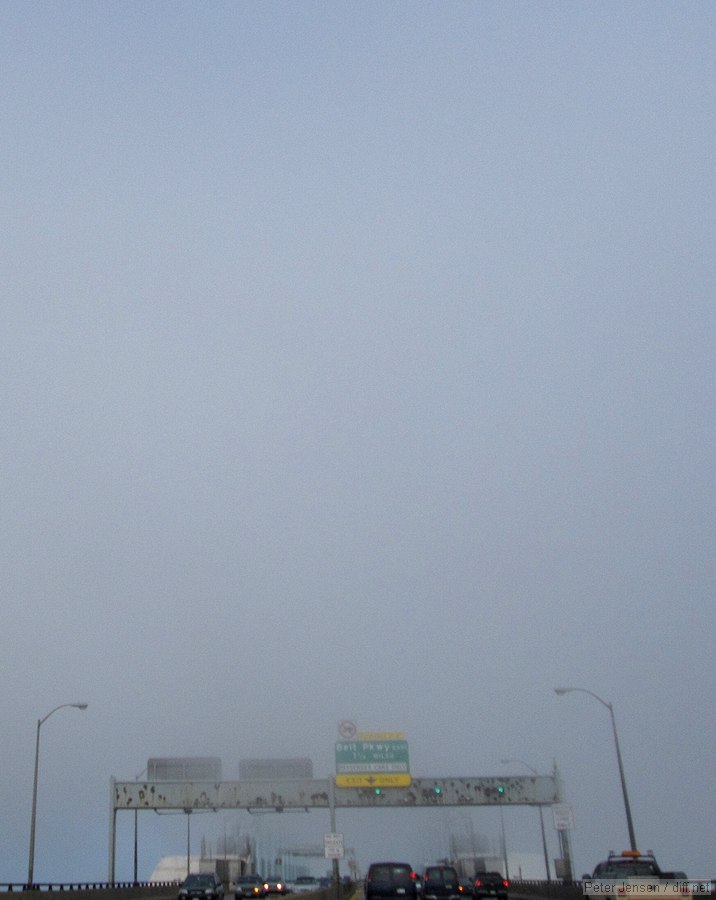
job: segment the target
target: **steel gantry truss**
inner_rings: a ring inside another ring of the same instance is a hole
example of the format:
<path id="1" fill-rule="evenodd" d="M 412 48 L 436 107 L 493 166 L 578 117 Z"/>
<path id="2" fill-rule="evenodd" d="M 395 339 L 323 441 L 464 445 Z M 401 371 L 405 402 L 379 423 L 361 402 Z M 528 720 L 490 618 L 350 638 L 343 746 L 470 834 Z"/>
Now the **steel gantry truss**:
<path id="1" fill-rule="evenodd" d="M 110 800 L 109 882 L 115 883 L 116 814 L 120 810 L 152 810 L 217 811 L 235 809 L 254 811 L 275 811 L 321 809 L 330 810 L 332 823 L 338 808 L 393 808 L 494 806 L 545 806 L 563 802 L 563 792 L 560 778 L 555 770 L 554 775 L 412 778 L 409 787 L 380 787 L 368 783 L 360 787 L 336 787 L 334 778 L 269 781 L 229 781 L 211 782 L 183 781 L 122 781 L 111 778 Z"/>

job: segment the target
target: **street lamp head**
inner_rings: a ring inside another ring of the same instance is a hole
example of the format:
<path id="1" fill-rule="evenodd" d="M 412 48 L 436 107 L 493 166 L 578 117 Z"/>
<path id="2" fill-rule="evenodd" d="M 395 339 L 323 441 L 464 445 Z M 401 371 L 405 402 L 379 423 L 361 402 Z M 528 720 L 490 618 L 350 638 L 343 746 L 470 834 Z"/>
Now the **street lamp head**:
<path id="1" fill-rule="evenodd" d="M 88 703 L 84 702 L 80 703 L 71 704 L 71 705 L 78 709 L 83 710 L 87 709 L 88 705 Z"/>
<path id="2" fill-rule="evenodd" d="M 563 687 L 556 687 L 555 689 L 554 687 L 554 692 L 558 695 L 563 695 L 574 690 L 573 688 Z"/>

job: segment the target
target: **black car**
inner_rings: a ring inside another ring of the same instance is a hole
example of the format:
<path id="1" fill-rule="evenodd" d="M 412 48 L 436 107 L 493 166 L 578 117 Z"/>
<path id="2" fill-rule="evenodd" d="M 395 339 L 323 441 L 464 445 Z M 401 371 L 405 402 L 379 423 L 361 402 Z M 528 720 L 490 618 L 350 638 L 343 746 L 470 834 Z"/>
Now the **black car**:
<path id="1" fill-rule="evenodd" d="M 440 864 L 426 867 L 422 878 L 422 896 L 428 900 L 461 900 L 463 891 L 457 871 L 454 867 Z"/>
<path id="2" fill-rule="evenodd" d="M 213 900 L 224 900 L 224 889 L 223 884 L 215 873 L 207 874 L 189 874 L 184 881 L 180 888 L 178 896 L 179 900 Z"/>
<path id="3" fill-rule="evenodd" d="M 493 871 L 491 872 L 476 872 L 473 884 L 473 893 L 475 900 L 484 900 L 482 898 L 495 897 L 499 900 L 507 900 L 509 885 L 509 881 L 499 872 Z"/>
<path id="4" fill-rule="evenodd" d="M 398 862 L 377 862 L 370 865 L 364 883 L 364 890 L 365 900 L 376 900 L 384 898 L 405 898 L 405 900 L 417 900 L 418 893 L 417 886 L 417 877 L 410 864 Z"/>

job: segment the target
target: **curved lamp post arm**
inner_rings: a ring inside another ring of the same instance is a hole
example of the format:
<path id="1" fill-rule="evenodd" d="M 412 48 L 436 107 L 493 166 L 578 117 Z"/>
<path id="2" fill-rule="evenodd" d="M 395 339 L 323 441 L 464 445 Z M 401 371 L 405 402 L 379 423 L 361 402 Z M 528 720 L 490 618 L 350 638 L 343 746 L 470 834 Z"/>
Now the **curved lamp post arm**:
<path id="1" fill-rule="evenodd" d="M 57 706 L 48 712 L 42 719 L 38 720 L 38 728 L 54 713 L 60 709 L 69 707 L 76 708 L 84 711 L 88 705 L 85 701 L 80 703 L 69 703 L 61 704 Z"/>
<path id="2" fill-rule="evenodd" d="M 587 693 L 608 709 L 612 709 L 612 704 L 606 701 L 595 693 L 590 690 L 584 688 L 568 687 L 562 687 L 553 689 L 559 695 L 563 695 L 570 692 L 580 692 Z"/>

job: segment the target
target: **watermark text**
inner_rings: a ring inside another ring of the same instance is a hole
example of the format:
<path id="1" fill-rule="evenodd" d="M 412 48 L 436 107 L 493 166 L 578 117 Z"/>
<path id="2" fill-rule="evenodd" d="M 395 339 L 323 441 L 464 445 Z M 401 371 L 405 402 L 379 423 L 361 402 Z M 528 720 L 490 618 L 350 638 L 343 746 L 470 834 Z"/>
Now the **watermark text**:
<path id="1" fill-rule="evenodd" d="M 683 880 L 662 880 L 644 879 L 622 880 L 596 880 L 583 880 L 582 885 L 584 895 L 616 897 L 623 896 L 669 897 L 702 896 L 711 895 L 714 883 L 710 880 L 693 879 Z"/>

